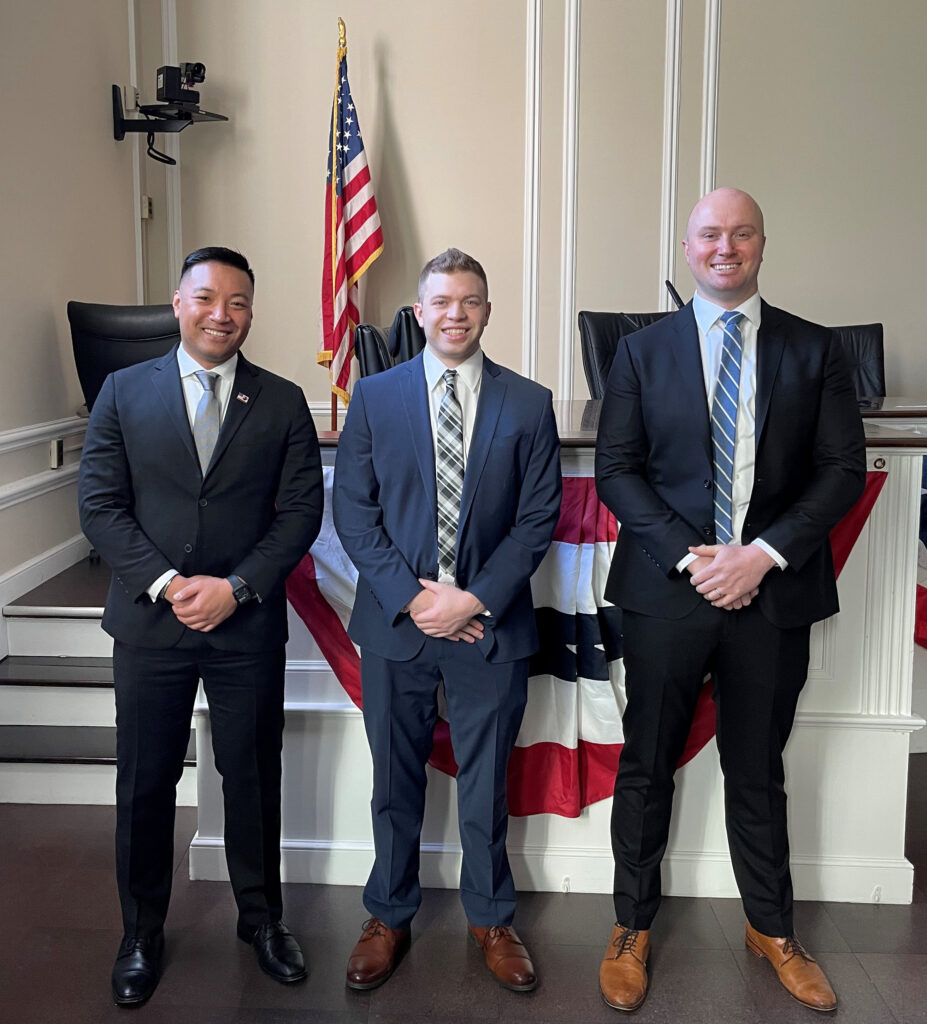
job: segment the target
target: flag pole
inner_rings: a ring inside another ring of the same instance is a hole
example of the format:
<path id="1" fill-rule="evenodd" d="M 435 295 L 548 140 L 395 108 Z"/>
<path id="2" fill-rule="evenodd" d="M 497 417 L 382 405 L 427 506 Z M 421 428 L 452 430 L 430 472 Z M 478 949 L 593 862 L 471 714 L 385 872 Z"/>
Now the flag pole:
<path id="1" fill-rule="evenodd" d="M 346 55 L 346 28 L 343 20 L 340 16 L 338 19 L 338 30 L 339 36 L 338 49 L 336 59 L 336 83 L 335 87 L 337 92 L 338 78 L 341 62 Z M 330 428 L 333 432 L 337 431 L 337 405 L 338 401 L 336 393 L 332 389 L 331 396 Z"/>

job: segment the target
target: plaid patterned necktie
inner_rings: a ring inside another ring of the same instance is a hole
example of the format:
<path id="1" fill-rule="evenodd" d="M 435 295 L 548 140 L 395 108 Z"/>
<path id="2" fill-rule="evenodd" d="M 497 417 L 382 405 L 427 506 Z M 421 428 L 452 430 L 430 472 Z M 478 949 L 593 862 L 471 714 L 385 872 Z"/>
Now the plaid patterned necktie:
<path id="1" fill-rule="evenodd" d="M 440 573 L 455 574 L 456 547 L 460 505 L 464 474 L 462 412 L 456 393 L 457 370 L 447 369 L 443 375 L 445 390 L 437 415 L 437 452 L 436 461 L 438 560 Z"/>
<path id="2" fill-rule="evenodd" d="M 193 429 L 193 434 L 202 472 L 205 474 L 215 448 L 220 426 L 219 406 L 215 390 L 217 374 L 198 369 L 194 374 L 204 390 L 196 410 Z"/>
<path id="3" fill-rule="evenodd" d="M 724 335 L 719 372 L 712 405 L 711 428 L 713 448 L 714 502 L 716 536 L 718 543 L 727 544 L 733 542 L 733 510 L 732 493 L 736 428 L 740 386 L 743 340 L 739 324 L 744 314 L 737 311 L 727 311 L 719 318 Z"/>

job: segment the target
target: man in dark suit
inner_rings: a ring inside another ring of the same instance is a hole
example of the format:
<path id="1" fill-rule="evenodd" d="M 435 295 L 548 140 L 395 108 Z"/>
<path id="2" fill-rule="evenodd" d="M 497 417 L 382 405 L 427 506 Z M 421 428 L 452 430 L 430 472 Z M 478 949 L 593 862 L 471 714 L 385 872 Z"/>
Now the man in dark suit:
<path id="1" fill-rule="evenodd" d="M 517 898 L 505 848 L 507 828 L 506 769 L 525 707 L 529 658 L 538 644 L 529 580 L 551 542 L 560 507 L 559 443 L 549 390 L 493 363 L 479 348 L 490 313 L 486 275 L 477 260 L 451 248 L 427 263 L 421 275 L 415 312 L 426 336 L 426 349 L 415 359 L 358 383 L 352 397 L 336 460 L 333 509 L 336 529 L 359 574 L 349 634 L 361 648 L 364 719 L 373 758 L 373 819 L 375 862 L 363 895 L 370 917 L 348 963 L 347 985 L 366 990 L 386 982 L 410 944 L 410 922 L 420 903 L 419 843 L 439 684 L 443 682 L 458 773 L 459 824 L 462 850 L 461 897 L 472 935 L 497 981 L 514 991 L 528 991 L 536 986 L 534 964 L 511 926 Z"/>
<path id="2" fill-rule="evenodd" d="M 216 766 L 224 778 L 226 859 L 238 909 L 238 937 L 253 945 L 261 969 L 280 982 L 298 981 L 307 975 L 301 951 L 283 923 L 279 861 L 281 761 L 286 625 L 285 579 L 316 537 L 321 523 L 323 499 L 319 445 L 301 388 L 248 362 L 239 352 L 252 322 L 253 273 L 241 254 L 213 246 L 188 255 L 173 302 L 182 342 L 166 356 L 109 375 L 93 408 L 82 455 L 79 491 L 82 528 L 114 573 L 102 625 L 114 639 L 114 672 L 117 718 L 117 876 L 125 933 L 112 974 L 112 994 L 118 1006 L 138 1006 L 157 986 L 171 883 L 176 784 L 181 776 L 198 680 L 202 678 L 209 703 Z"/>
<path id="3" fill-rule="evenodd" d="M 839 610 L 828 533 L 861 494 L 865 476 L 864 441 L 854 391 L 837 342 L 828 330 L 771 307 L 759 298 L 757 279 L 765 242 L 762 213 L 750 195 L 725 187 L 701 199 L 690 216 L 684 248 L 697 293 L 685 308 L 622 340 L 615 357 L 602 407 L 596 455 L 597 492 L 621 524 L 605 596 L 623 609 L 624 655 L 628 700 L 623 722 L 625 738 L 615 790 L 612 824 L 617 922 L 600 969 L 600 988 L 609 1006 L 633 1011 L 646 997 L 650 924 L 660 903 L 660 865 L 668 835 L 676 765 L 682 752 L 703 677 L 713 675 L 729 848 L 747 919 L 747 948 L 771 961 L 785 987 L 800 1001 L 819 1010 L 833 1010 L 837 1001 L 825 976 L 794 936 L 782 754 L 807 672 L 810 625 Z"/>

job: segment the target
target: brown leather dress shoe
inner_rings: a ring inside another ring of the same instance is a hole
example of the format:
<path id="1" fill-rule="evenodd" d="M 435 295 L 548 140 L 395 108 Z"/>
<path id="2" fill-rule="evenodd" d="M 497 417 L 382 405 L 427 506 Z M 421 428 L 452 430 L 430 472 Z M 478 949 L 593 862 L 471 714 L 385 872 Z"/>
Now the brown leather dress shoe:
<path id="1" fill-rule="evenodd" d="M 392 929 L 376 918 L 371 918 L 363 924 L 363 932 L 348 961 L 346 979 L 347 987 L 357 990 L 369 990 L 383 984 L 393 973 L 410 946 L 410 929 Z"/>
<path id="2" fill-rule="evenodd" d="M 535 971 L 530 955 L 511 926 L 500 926 L 482 927 L 468 924 L 469 933 L 478 946 L 483 950 L 486 964 L 498 982 L 508 989 L 519 992 L 532 991 L 536 986 L 537 980 Z"/>
<path id="3" fill-rule="evenodd" d="M 747 922 L 746 931 L 746 947 L 758 957 L 768 959 L 777 973 L 779 980 L 791 995 L 803 1005 L 819 1011 L 832 1011 L 838 1006 L 835 994 L 822 970 L 794 937 L 769 937 L 758 932 Z"/>
<path id="4" fill-rule="evenodd" d="M 627 1012 L 635 1010 L 642 1004 L 647 994 L 648 982 L 646 964 L 649 953 L 649 930 L 635 930 L 616 924 L 602 960 L 599 973 L 600 990 L 605 1001 L 610 1007 Z"/>

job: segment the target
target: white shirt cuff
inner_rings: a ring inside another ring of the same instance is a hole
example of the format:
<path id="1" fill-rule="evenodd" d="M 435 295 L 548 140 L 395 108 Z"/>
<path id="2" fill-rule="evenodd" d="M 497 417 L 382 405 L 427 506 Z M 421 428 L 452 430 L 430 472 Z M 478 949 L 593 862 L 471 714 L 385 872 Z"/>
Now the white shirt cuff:
<path id="1" fill-rule="evenodd" d="M 157 601 L 161 592 L 172 579 L 179 574 L 177 570 L 170 569 L 157 578 L 152 585 L 148 588 L 147 593 L 153 603 Z"/>
<path id="2" fill-rule="evenodd" d="M 697 559 L 698 556 L 688 552 L 685 556 L 676 563 L 675 568 L 680 574 L 684 572 L 687 566 Z"/>
<path id="3" fill-rule="evenodd" d="M 788 568 L 788 563 L 786 559 L 767 543 L 760 538 L 756 538 L 751 543 L 759 547 L 770 556 L 774 560 L 781 570 Z"/>

